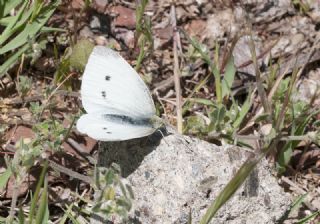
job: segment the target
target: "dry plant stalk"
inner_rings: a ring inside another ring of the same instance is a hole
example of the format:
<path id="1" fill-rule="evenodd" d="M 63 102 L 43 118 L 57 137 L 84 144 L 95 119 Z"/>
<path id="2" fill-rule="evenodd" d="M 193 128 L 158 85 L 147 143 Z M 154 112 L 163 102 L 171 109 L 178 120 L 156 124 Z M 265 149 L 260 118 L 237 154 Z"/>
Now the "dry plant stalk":
<path id="1" fill-rule="evenodd" d="M 173 30 L 173 44 L 174 64 L 174 81 L 176 96 L 176 103 L 177 123 L 177 128 L 179 133 L 181 134 L 182 132 L 183 127 L 182 118 L 182 104 L 181 93 L 180 78 L 180 74 L 178 56 L 178 49 L 177 51 L 178 45 L 178 41 L 180 40 L 180 36 L 177 30 L 176 24 L 176 20 L 175 7 L 173 4 L 171 7 L 171 23 Z"/>

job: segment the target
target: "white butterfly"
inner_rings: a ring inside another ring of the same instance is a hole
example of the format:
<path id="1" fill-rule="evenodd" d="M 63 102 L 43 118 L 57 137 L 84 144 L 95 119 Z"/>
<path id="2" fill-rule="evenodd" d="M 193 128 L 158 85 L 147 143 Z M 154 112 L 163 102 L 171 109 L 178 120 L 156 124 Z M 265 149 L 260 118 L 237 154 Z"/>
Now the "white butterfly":
<path id="1" fill-rule="evenodd" d="M 147 86 L 134 69 L 116 52 L 108 48 L 100 46 L 96 46 L 90 56 L 87 63 L 82 80 L 81 89 L 82 104 L 87 113 L 81 116 L 77 123 L 77 130 L 97 140 L 106 141 L 117 141 L 137 138 L 149 135 L 162 126 L 163 122 L 156 114 L 155 106 Z"/>

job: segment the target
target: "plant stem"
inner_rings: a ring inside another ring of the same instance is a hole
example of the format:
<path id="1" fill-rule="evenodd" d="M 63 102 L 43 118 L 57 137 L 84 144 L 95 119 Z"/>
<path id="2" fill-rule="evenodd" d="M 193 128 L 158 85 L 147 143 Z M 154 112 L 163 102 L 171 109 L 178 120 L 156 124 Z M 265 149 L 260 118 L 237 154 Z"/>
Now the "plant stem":
<path id="1" fill-rule="evenodd" d="M 173 30 L 173 44 L 174 64 L 174 80 L 176 96 L 176 103 L 177 123 L 177 128 L 179 133 L 181 134 L 183 129 L 182 114 L 182 106 L 181 91 L 180 78 L 180 74 L 178 56 L 177 48 L 179 39 L 180 39 L 179 33 L 177 32 L 176 21 L 175 7 L 173 4 L 171 7 L 171 22 Z"/>

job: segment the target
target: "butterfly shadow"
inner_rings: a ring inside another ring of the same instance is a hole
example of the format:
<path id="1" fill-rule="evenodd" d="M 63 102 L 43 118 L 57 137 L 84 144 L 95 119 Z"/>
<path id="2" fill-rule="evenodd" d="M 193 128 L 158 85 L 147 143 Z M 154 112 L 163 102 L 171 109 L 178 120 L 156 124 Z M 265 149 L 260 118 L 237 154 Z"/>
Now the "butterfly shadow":
<path id="1" fill-rule="evenodd" d="M 113 142 L 101 142 L 99 145 L 99 152 L 98 165 L 104 167 L 110 167 L 114 163 L 118 164 L 121 168 L 121 175 L 125 178 L 127 177 L 137 169 L 145 157 L 158 147 L 163 137 L 171 134 L 165 128 L 161 128 L 149 136 L 140 138 L 123 141 Z"/>

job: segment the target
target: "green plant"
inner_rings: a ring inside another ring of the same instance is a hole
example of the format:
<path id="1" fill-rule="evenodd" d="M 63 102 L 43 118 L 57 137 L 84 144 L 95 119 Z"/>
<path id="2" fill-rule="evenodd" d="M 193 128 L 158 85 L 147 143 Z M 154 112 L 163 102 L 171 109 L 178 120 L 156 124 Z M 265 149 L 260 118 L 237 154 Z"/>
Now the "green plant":
<path id="1" fill-rule="evenodd" d="M 7 157 L 4 158 L 6 159 L 7 171 L 5 172 L 6 176 L 5 177 L 7 182 L 9 179 L 9 173 L 14 179 L 15 183 L 13 187 L 12 199 L 11 204 L 10 211 L 9 215 L 7 219 L 7 223 L 11 223 L 14 219 L 14 213 L 16 206 L 18 189 L 25 179 L 30 169 L 34 164 L 35 160 L 33 159 L 38 156 L 40 152 L 36 149 L 34 150 L 30 149 L 27 142 L 30 140 L 25 139 L 21 139 L 17 145 L 16 147 L 17 149 L 12 160 Z"/>
<path id="2" fill-rule="evenodd" d="M 14 213 L 16 207 L 18 187 L 24 182 L 31 168 L 37 164 L 44 164 L 44 168 L 39 180 L 37 189 L 31 200 L 31 209 L 29 215 L 29 223 L 33 223 L 32 220 L 35 219 L 37 223 L 48 223 L 40 220 L 48 220 L 49 214 L 47 198 L 47 187 L 45 184 L 40 197 L 40 185 L 42 185 L 44 176 L 46 173 L 47 168 L 45 157 L 46 152 L 50 151 L 54 153 L 60 150 L 63 142 L 70 131 L 64 127 L 62 123 L 53 118 L 34 124 L 33 129 L 35 135 L 35 139 L 21 139 L 15 147 L 16 149 L 13 159 L 6 158 L 7 169 L 0 177 L 0 187 L 4 186 L 12 175 L 13 175 L 15 183 L 13 191 L 10 215 L 8 216 L 9 224 L 15 218 Z M 35 116 L 39 116 L 44 108 L 38 105 L 40 104 L 33 103 L 31 107 Z M 19 223 L 24 223 L 24 215 L 21 210 L 18 214 Z M 36 214 L 33 214 L 36 204 L 39 208 Z"/>
<path id="3" fill-rule="evenodd" d="M 236 134 L 246 125 L 245 121 L 251 121 L 250 128 L 254 124 L 259 127 L 270 124 L 270 131 L 256 137 L 261 141 L 260 153 L 253 158 L 248 159 L 241 167 L 235 175 L 215 199 L 200 222 L 202 224 L 209 223 L 219 209 L 236 191 L 243 183 L 262 158 L 272 152 L 277 152 L 277 165 L 279 173 L 284 172 L 292 156 L 293 149 L 303 140 L 318 142 L 319 136 L 319 132 L 306 133 L 306 128 L 308 124 L 309 129 L 316 129 L 315 118 L 319 111 L 311 108 L 310 104 L 294 98 L 294 86 L 304 67 L 299 70 L 295 69 L 291 77 L 283 79 L 284 74 L 280 74 L 279 78 L 275 79 L 275 75 L 280 65 L 276 66 L 270 65 L 269 73 L 264 76 L 268 78 L 263 79 L 258 68 L 254 45 L 252 39 L 249 44 L 251 50 L 252 60 L 255 67 L 256 75 L 257 92 L 261 100 L 261 104 L 258 115 L 250 114 L 252 94 L 254 93 L 248 90 L 247 97 L 241 104 L 235 100 L 232 94 L 231 89 L 234 79 L 235 70 L 231 54 L 233 43 L 230 49 L 226 54 L 226 63 L 222 62 L 222 66 L 218 67 L 218 57 L 219 45 L 216 44 L 216 51 L 214 60 L 209 55 L 208 48 L 194 39 L 188 38 L 191 45 L 191 50 L 189 50 L 189 58 L 200 58 L 208 65 L 210 74 L 199 83 L 187 99 L 187 103 L 184 106 L 184 112 L 185 116 L 189 113 L 189 109 L 196 105 L 203 105 L 205 113 L 199 115 L 193 115 L 185 118 L 187 122 L 185 131 L 200 135 L 206 137 L 217 139 L 223 142 L 232 143 L 236 140 L 237 144 L 244 145 L 244 142 L 238 141 L 240 137 L 247 138 Z M 199 89 L 205 86 L 209 80 L 212 74 L 214 78 L 216 99 L 212 100 L 192 97 Z M 221 76 L 223 69 L 224 73 L 223 79 Z M 286 141 L 284 145 L 282 141 Z"/>
<path id="4" fill-rule="evenodd" d="M 139 2 L 141 3 L 137 5 L 136 14 L 136 27 L 135 42 L 136 47 L 139 47 L 140 52 L 137 61 L 135 69 L 138 71 L 140 68 L 142 62 L 146 55 L 146 51 L 150 51 L 153 49 L 153 41 L 151 27 L 151 19 L 143 15 L 148 2 L 148 0 L 142 0 Z M 145 48 L 147 45 L 147 50 Z"/>
<path id="5" fill-rule="evenodd" d="M 73 71 L 78 71 L 82 72 L 84 70 L 85 66 L 94 46 L 94 44 L 90 42 L 91 41 L 85 39 L 81 39 L 74 45 L 72 49 L 71 48 L 67 48 L 65 52 L 65 54 L 62 58 L 59 66 L 55 73 L 54 78 L 55 83 L 59 83 L 63 82 L 69 74 Z M 68 80 L 63 85 L 70 89 L 71 89 L 71 87 L 72 81 Z"/>
<path id="6" fill-rule="evenodd" d="M 44 26 L 52 14 L 60 3 L 60 0 L 53 1 L 49 4 L 46 4 L 42 1 L 34 1 L 12 0 L 13 1 L 0 0 L 0 5 L 2 8 L 0 16 L 0 25 L 5 27 L 0 36 L 0 55 L 4 63 L 0 67 L 0 77 L 7 72 L 7 70 L 13 66 L 24 53 L 31 49 L 31 51 L 37 51 L 35 43 L 37 37 L 46 32 L 61 31 L 61 29 L 57 29 L 46 27 Z M 9 14 L 13 8 L 16 12 L 14 16 Z"/>
<path id="7" fill-rule="evenodd" d="M 21 97 L 25 97 L 30 90 L 31 90 L 32 84 L 32 79 L 26 76 L 19 76 L 19 77 L 18 81 L 19 80 L 17 84 L 17 90 L 19 93 Z"/>
<path id="8" fill-rule="evenodd" d="M 294 97 L 295 92 L 293 89 L 288 105 L 288 109 L 285 114 L 283 122 L 281 122 L 281 127 L 282 132 L 289 130 L 287 141 L 284 146 L 279 149 L 277 157 L 276 165 L 279 173 L 284 173 L 291 159 L 293 151 L 298 145 L 301 141 L 305 140 L 314 141 L 307 136 L 305 136 L 307 125 L 311 125 L 312 129 L 312 121 L 319 112 L 319 110 L 313 110 L 308 103 L 304 101 Z M 288 91 L 289 85 L 291 78 L 288 78 L 283 80 L 278 90 L 275 95 L 273 100 L 273 104 L 275 109 L 275 116 L 279 116 L 281 110 L 281 106 L 283 101 L 284 91 Z"/>
<path id="9" fill-rule="evenodd" d="M 301 14 L 302 13 L 306 14 L 310 11 L 310 7 L 307 1 L 299 0 L 292 0 L 292 4 L 298 8 Z"/>
<path id="10" fill-rule="evenodd" d="M 48 198 L 48 186 L 47 181 L 45 178 L 45 176 L 47 172 L 48 165 L 48 161 L 47 160 L 44 164 L 42 171 L 39 178 L 35 192 L 31 201 L 30 211 L 29 214 L 28 221 L 29 223 L 33 223 L 33 219 L 37 220 L 34 222 L 39 223 L 48 223 L 49 219 Z M 23 224 L 24 217 L 23 214 L 19 214 L 19 221 L 22 221 Z M 37 203 L 38 205 L 37 211 L 35 214 Z M 41 186 L 44 185 L 42 189 L 42 192 L 41 190 Z"/>
<path id="11" fill-rule="evenodd" d="M 92 212 L 96 214 L 100 214 L 104 217 L 109 218 L 112 214 L 117 214 L 124 220 L 128 220 L 128 213 L 132 206 L 132 201 L 134 197 L 133 192 L 129 184 L 123 184 L 121 180 L 120 167 L 114 163 L 109 169 L 100 167 L 96 168 L 95 183 L 95 187 L 99 194 L 95 201 L 95 204 L 92 208 Z"/>
<path id="12" fill-rule="evenodd" d="M 60 29 L 56 29 L 43 26 L 51 16 L 54 11 L 60 3 L 60 1 L 53 1 L 47 4 L 39 0 L 33 1 L 11 0 L 13 1 L 0 0 L 0 25 L 2 29 L 0 37 L 0 59 L 3 63 L 0 67 L 0 77 L 6 73 L 20 58 L 22 58 L 20 68 L 24 65 L 24 58 L 31 58 L 31 64 L 41 56 L 41 52 L 45 47 L 47 40 L 41 35 L 46 32 L 63 31 Z M 41 141 L 28 139 L 22 139 L 15 145 L 16 149 L 13 160 L 6 156 L 6 163 L 7 169 L 1 176 L 1 187 L 6 185 L 11 176 L 15 183 L 13 188 L 13 192 L 9 216 L 6 220 L 7 223 L 12 223 L 17 217 L 20 223 L 25 223 L 24 216 L 21 207 L 16 218 L 15 215 L 18 188 L 25 179 L 30 169 L 37 162 L 42 161 L 41 156 L 45 149 L 44 148 Z M 22 98 L 28 94 L 32 85 L 32 79 L 26 76 L 19 75 L 19 70 L 16 88 Z M 40 207 L 45 204 L 47 208 L 46 197 L 42 196 L 40 203 Z M 36 219 L 38 224 L 39 222 L 48 223 L 43 218 L 46 216 L 38 217 Z M 33 104 L 34 109 L 36 110 L 36 104 Z M 35 202 L 39 202 L 36 196 Z M 43 181 L 40 179 L 39 184 Z M 44 192 L 42 195 L 46 195 Z"/>
<path id="13" fill-rule="evenodd" d="M 247 114 L 251 106 L 250 90 L 246 100 L 241 104 L 235 100 L 232 94 L 231 88 L 234 81 L 235 73 L 236 71 L 232 55 L 230 54 L 225 66 L 223 79 L 221 76 L 222 72 L 213 61 L 219 61 L 219 59 L 212 60 L 209 55 L 208 48 L 193 38 L 189 38 L 191 45 L 188 54 L 190 59 L 194 60 L 201 58 L 209 66 L 211 74 L 210 74 L 201 82 L 196 86 L 194 90 L 187 99 L 187 103 L 184 104 L 183 110 L 183 114 L 186 114 L 190 108 L 196 104 L 201 105 L 205 108 L 205 112 L 204 116 L 194 115 L 186 118 L 186 122 L 184 132 L 199 135 L 203 137 L 209 136 L 209 138 L 217 139 L 222 137 L 228 142 L 232 143 L 235 133 L 239 129 Z M 199 98 L 194 98 L 193 95 L 201 88 L 206 85 L 211 75 L 213 75 L 215 83 L 216 100 L 211 100 Z M 216 57 L 218 57 L 219 44 L 216 44 Z M 203 119 L 205 115 L 208 119 Z M 230 52 L 233 47 L 229 50 Z"/>
<path id="14" fill-rule="evenodd" d="M 0 176 L 0 189 L 3 189 L 6 185 L 8 181 L 12 174 L 12 172 L 10 168 L 7 168 Z"/>

